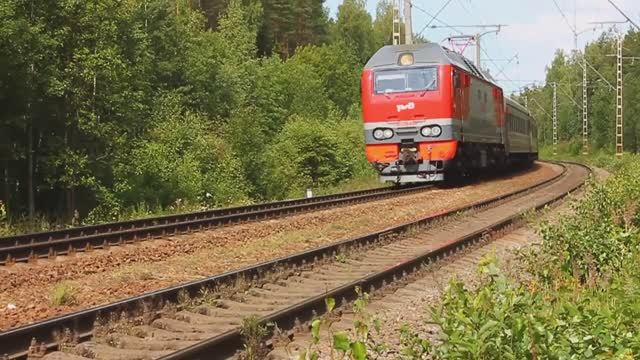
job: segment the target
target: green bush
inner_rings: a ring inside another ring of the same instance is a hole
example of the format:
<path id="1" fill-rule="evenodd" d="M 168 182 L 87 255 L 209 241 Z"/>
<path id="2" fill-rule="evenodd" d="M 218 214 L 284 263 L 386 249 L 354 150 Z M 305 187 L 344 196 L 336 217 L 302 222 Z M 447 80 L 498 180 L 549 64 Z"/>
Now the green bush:
<path id="1" fill-rule="evenodd" d="M 351 178 L 358 173 L 362 175 L 365 162 L 363 151 L 362 140 L 355 140 L 356 120 L 344 120 L 337 118 L 319 120 L 293 116 L 282 131 L 266 149 L 265 158 L 266 174 L 263 185 L 269 198 L 299 197 L 305 187 L 322 187 L 334 185 Z"/>
<path id="2" fill-rule="evenodd" d="M 531 264 L 530 270 L 536 273 L 542 268 L 535 263 L 544 262 L 550 264 L 542 270 L 548 272 L 547 267 L 561 270 L 584 281 L 599 276 L 604 272 L 617 271 L 637 247 L 637 210 L 640 203 L 640 163 L 638 157 L 630 157 L 624 160 L 616 174 L 602 184 L 594 183 L 583 199 L 575 207 L 575 215 L 568 217 L 554 226 L 542 226 L 543 241 L 541 248 L 530 254 Z"/>
<path id="3" fill-rule="evenodd" d="M 597 289 L 591 289 L 567 282 L 564 286 L 556 288 L 535 288 L 534 283 L 518 284 L 496 270 L 494 262 L 481 266 L 487 277 L 476 291 L 467 290 L 460 282 L 453 282 L 445 293 L 442 305 L 434 311 L 434 320 L 442 329 L 443 343 L 435 347 L 431 355 L 437 359 L 587 359 L 618 358 L 632 359 L 631 354 L 640 354 L 640 336 L 637 331 L 640 321 L 640 278 L 634 268 L 629 266 L 615 276 L 609 286 Z"/>
<path id="4" fill-rule="evenodd" d="M 590 359 L 616 358 L 629 359 L 640 353 L 640 334 L 637 330 L 640 325 L 640 275 L 637 271 L 637 263 L 640 259 L 638 225 L 638 206 L 640 198 L 640 163 L 638 157 L 629 157 L 620 162 L 620 170 L 603 184 L 592 185 L 584 199 L 575 206 L 575 213 L 564 217 L 554 225 L 545 225 L 542 230 L 543 242 L 540 247 L 523 253 L 522 258 L 529 275 L 513 278 L 499 271 L 492 259 L 482 262 L 480 268 L 485 278 L 476 290 L 467 290 L 461 282 L 453 281 L 444 295 L 442 304 L 433 310 L 433 319 L 441 328 L 443 341 L 428 352 L 432 358 Z"/>
<path id="5" fill-rule="evenodd" d="M 3 202 L 1 200 L 0 202 L 0 236 L 7 236 L 11 235 L 12 232 L 9 225 L 8 220 L 6 208 Z"/>
<path id="6" fill-rule="evenodd" d="M 147 139 L 132 150 L 130 155 L 121 161 L 115 173 L 117 178 L 116 193 L 126 206 L 143 203 L 164 208 L 178 201 L 190 203 L 198 203 L 205 199 L 211 205 L 222 205 L 248 201 L 247 192 L 248 186 L 245 181 L 240 161 L 218 135 L 221 131 L 210 124 L 199 114 L 185 111 L 178 97 L 168 95 L 160 105 L 155 117 L 156 128 L 152 129 Z"/>

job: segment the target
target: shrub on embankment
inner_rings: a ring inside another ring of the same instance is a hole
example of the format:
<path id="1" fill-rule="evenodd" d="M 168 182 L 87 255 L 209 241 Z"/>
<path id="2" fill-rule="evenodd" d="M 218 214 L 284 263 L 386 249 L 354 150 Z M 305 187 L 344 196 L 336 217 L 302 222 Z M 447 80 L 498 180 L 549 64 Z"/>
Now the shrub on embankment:
<path id="1" fill-rule="evenodd" d="M 433 310 L 433 319 L 441 329 L 442 343 L 427 348 L 433 358 L 483 358 L 548 359 L 631 358 L 640 352 L 640 275 L 636 265 L 640 259 L 638 227 L 640 223 L 638 208 L 640 201 L 640 157 L 630 156 L 621 162 L 619 170 L 605 182 L 591 184 L 583 200 L 575 204 L 575 211 L 552 224 L 543 225 L 541 231 L 543 243 L 520 254 L 520 270 L 500 271 L 493 260 L 485 261 L 480 267 L 482 282 L 476 289 L 468 290 L 461 282 L 453 281 L 444 295 L 442 304 Z"/>

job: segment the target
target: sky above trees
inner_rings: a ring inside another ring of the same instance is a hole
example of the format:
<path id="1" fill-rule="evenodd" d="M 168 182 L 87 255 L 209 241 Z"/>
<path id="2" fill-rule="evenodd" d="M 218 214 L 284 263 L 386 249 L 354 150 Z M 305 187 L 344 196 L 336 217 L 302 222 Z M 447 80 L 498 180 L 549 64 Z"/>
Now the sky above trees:
<path id="1" fill-rule="evenodd" d="M 498 36 L 491 34 L 484 37 L 484 42 L 488 55 L 496 61 L 486 63 L 492 73 L 497 74 L 506 63 L 505 59 L 509 59 L 518 53 L 519 65 L 514 60 L 499 78 L 513 80 L 500 82 L 509 94 L 532 80 L 544 80 L 546 67 L 553 57 L 556 49 L 573 49 L 573 35 L 552 0 L 481 0 L 453 0 L 437 18 L 450 25 L 479 24 L 508 24 Z M 594 27 L 588 22 L 601 21 L 623 20 L 622 16 L 605 0 L 556 0 L 573 26 L 575 9 L 575 23 L 579 32 Z M 447 1 L 414 0 L 413 23 L 414 32 L 420 32 L 431 18 L 417 8 L 423 9 L 431 14 L 435 14 Z M 615 0 L 622 9 L 640 24 L 640 0 Z M 430 40 L 439 42 L 455 33 L 450 29 L 425 29 L 422 35 Z M 579 36 L 578 48 L 583 48 L 586 43 L 593 41 L 607 28 L 589 31 Z M 327 0 L 326 4 L 330 9 L 330 13 L 334 17 L 341 0 Z M 375 14 L 376 0 L 367 0 L 367 8 L 371 14 Z M 475 55 L 473 48 L 469 48 L 466 55 L 473 59 Z M 629 26 L 619 25 L 619 30 L 627 30 Z M 438 26 L 443 24 L 434 21 Z M 464 31 L 474 29 L 460 29 Z"/>

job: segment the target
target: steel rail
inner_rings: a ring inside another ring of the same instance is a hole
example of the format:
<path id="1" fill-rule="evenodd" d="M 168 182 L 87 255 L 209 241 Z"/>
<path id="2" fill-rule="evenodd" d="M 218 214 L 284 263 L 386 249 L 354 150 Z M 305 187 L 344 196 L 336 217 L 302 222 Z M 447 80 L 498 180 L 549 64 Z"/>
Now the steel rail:
<path id="1" fill-rule="evenodd" d="M 57 256 L 127 244 L 149 239 L 194 232 L 215 227 L 276 217 L 343 205 L 359 203 L 414 193 L 429 188 L 429 186 L 415 186 L 402 188 L 382 188 L 336 194 L 310 198 L 296 199 L 238 207 L 234 207 L 120 222 L 110 223 L 6 237 L 0 237 L 0 266 L 18 262 L 26 262 L 40 258 L 53 258 Z"/>
<path id="2" fill-rule="evenodd" d="M 491 206 L 513 197 L 521 195 L 556 181 L 566 174 L 566 168 L 564 165 L 561 173 L 527 188 L 517 190 L 498 196 L 428 216 L 419 220 L 396 226 L 355 238 L 345 240 L 329 245 L 217 275 L 133 297 L 108 304 L 49 319 L 0 333 L 0 354 L 7 354 L 7 359 L 25 358 L 33 341 L 37 342 L 42 349 L 53 350 L 58 348 L 57 338 L 66 331 L 70 332 L 76 340 L 81 341 L 91 338 L 96 319 L 107 319 L 114 315 L 125 313 L 134 314 L 142 308 L 160 308 L 164 303 L 177 301 L 180 293 L 184 292 L 191 296 L 197 296 L 201 290 L 234 283 L 239 279 L 258 279 L 264 274 L 284 266 L 296 267 L 303 266 L 336 253 L 341 249 L 372 244 L 394 235 L 399 235 L 416 226 L 422 226 L 460 213 Z M 238 334 L 227 333 L 223 335 L 232 338 Z"/>

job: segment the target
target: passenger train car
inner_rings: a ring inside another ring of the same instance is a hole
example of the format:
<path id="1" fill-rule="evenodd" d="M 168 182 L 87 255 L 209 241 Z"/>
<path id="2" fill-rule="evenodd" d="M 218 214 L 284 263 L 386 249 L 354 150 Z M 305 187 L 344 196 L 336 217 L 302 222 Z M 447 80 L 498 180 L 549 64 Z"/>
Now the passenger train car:
<path id="1" fill-rule="evenodd" d="M 515 163 L 531 163 L 538 157 L 536 124 L 527 109 L 503 95 L 503 90 L 489 77 L 463 56 L 433 43 L 423 44 L 386 46 L 377 51 L 366 64 L 361 77 L 361 95 L 367 158 L 379 172 L 381 181 L 403 183 L 441 181 L 453 173 L 464 174 L 478 169 L 505 167 Z"/>

